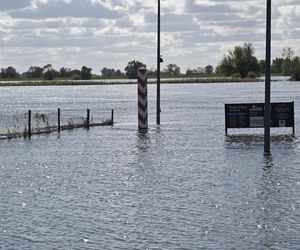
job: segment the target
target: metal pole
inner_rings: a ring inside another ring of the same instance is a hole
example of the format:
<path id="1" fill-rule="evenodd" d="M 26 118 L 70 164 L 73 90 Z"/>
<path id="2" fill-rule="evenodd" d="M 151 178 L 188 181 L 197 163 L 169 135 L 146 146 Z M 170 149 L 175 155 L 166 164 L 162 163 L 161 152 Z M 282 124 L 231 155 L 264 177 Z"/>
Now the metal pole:
<path id="1" fill-rule="evenodd" d="M 227 121 L 227 114 L 226 109 L 227 111 L 226 107 L 226 103 L 225 105 L 225 133 L 226 137 L 228 134 Z"/>
<path id="2" fill-rule="evenodd" d="M 61 111 L 59 107 L 58 109 L 58 133 L 60 133 L 61 129 Z"/>
<path id="3" fill-rule="evenodd" d="M 111 112 L 111 124 L 113 127 L 114 121 L 114 109 L 112 109 Z"/>
<path id="4" fill-rule="evenodd" d="M 157 34 L 157 112 L 156 110 L 157 116 L 157 123 L 159 126 L 160 122 L 160 111 L 161 113 L 160 104 L 160 0 L 158 0 L 158 14 L 157 21 L 158 19 Z"/>
<path id="5" fill-rule="evenodd" d="M 90 109 L 87 109 L 87 113 L 86 124 L 86 128 L 89 129 L 90 123 Z"/>
<path id="6" fill-rule="evenodd" d="M 271 0 L 267 0 L 267 11 L 266 32 L 266 58 L 265 79 L 265 103 L 264 124 L 264 153 L 269 155 L 270 153 L 270 123 L 271 95 L 271 78 L 270 74 L 271 68 Z"/>
<path id="7" fill-rule="evenodd" d="M 32 113 L 31 110 L 28 110 L 28 136 L 31 137 L 31 117 Z"/>
<path id="8" fill-rule="evenodd" d="M 293 121 L 293 136 L 295 136 L 295 127 L 294 114 L 294 102 L 292 102 L 292 107 Z"/>

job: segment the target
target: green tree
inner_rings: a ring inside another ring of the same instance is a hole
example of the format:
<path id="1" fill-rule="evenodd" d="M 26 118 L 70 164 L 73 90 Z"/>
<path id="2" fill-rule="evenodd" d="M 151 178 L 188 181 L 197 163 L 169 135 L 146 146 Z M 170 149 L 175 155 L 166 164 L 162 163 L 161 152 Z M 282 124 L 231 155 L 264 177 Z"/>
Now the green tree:
<path id="1" fill-rule="evenodd" d="M 205 73 L 205 69 L 206 68 L 198 67 L 194 69 L 187 69 L 186 71 L 186 75 L 193 75 L 197 74 L 197 75 L 201 74 L 200 75 Z"/>
<path id="2" fill-rule="evenodd" d="M 74 70 L 71 70 L 70 74 L 73 75 L 79 75 L 80 77 L 80 73 L 81 71 L 77 69 L 72 69 Z"/>
<path id="3" fill-rule="evenodd" d="M 122 76 L 122 73 L 120 69 L 118 69 L 115 71 L 115 75 L 118 76 Z"/>
<path id="4" fill-rule="evenodd" d="M 272 60 L 271 71 L 273 73 L 282 73 L 282 69 L 284 60 L 283 58 L 277 58 Z"/>
<path id="5" fill-rule="evenodd" d="M 294 81 L 300 81 L 300 57 L 297 56 L 292 59 L 292 65 L 291 72 L 292 72 L 291 76 L 291 80 Z"/>
<path id="6" fill-rule="evenodd" d="M 221 68 L 220 70 L 220 65 L 218 65 L 215 69 L 215 74 L 217 75 L 221 75 L 222 73 Z"/>
<path id="7" fill-rule="evenodd" d="M 265 72 L 265 60 L 260 60 L 258 64 L 259 64 L 259 73 L 264 74 Z"/>
<path id="8" fill-rule="evenodd" d="M 243 78 L 247 77 L 247 76 L 249 72 L 258 73 L 259 71 L 259 66 L 257 58 L 254 56 L 255 52 L 253 45 L 250 43 L 246 43 L 242 46 L 236 46 L 233 50 L 229 50 L 228 55 L 224 56 L 220 63 L 218 67 L 221 72 L 227 76 L 230 76 L 237 73 Z"/>
<path id="9" fill-rule="evenodd" d="M 125 68 L 126 76 L 130 79 L 137 79 L 137 72 L 140 67 L 142 67 L 146 68 L 146 65 L 141 62 L 137 60 L 133 60 L 133 61 L 128 62 L 127 66 Z"/>
<path id="10" fill-rule="evenodd" d="M 1 70 L 0 74 L 1 78 L 6 78 L 6 69 L 5 68 L 1 68 Z"/>
<path id="11" fill-rule="evenodd" d="M 191 69 L 187 69 L 186 71 L 186 75 L 191 75 L 195 72 Z"/>
<path id="12" fill-rule="evenodd" d="M 121 76 L 122 74 L 122 72 L 118 69 L 119 70 L 111 69 L 104 67 L 101 71 L 102 76 L 108 77 L 115 76 Z"/>
<path id="13" fill-rule="evenodd" d="M 292 74 L 292 63 L 294 55 L 294 52 L 292 48 L 290 47 L 286 47 L 288 48 L 284 48 L 282 55 L 284 60 L 283 59 L 282 67 L 282 71 L 283 75 L 287 76 L 291 76 Z"/>
<path id="14" fill-rule="evenodd" d="M 32 66 L 25 72 L 25 76 L 29 78 L 41 78 L 43 75 L 43 68 L 36 66 Z"/>
<path id="15" fill-rule="evenodd" d="M 105 77 L 113 76 L 115 72 L 115 70 L 113 69 L 111 69 L 104 67 L 101 71 L 102 76 L 107 76 Z"/>
<path id="16" fill-rule="evenodd" d="M 291 76 L 291 80 L 296 81 L 300 81 L 300 58 L 299 56 L 295 56 L 295 54 L 292 48 L 288 47 L 283 50 L 283 62 L 282 66 L 283 74 L 289 76 Z"/>
<path id="17" fill-rule="evenodd" d="M 180 67 L 175 64 L 169 64 L 169 66 L 168 64 L 164 70 L 164 73 L 171 75 L 179 75 L 180 73 Z"/>
<path id="18" fill-rule="evenodd" d="M 224 57 L 219 65 L 218 64 L 217 70 L 219 74 L 224 74 L 225 76 L 229 76 L 233 75 L 235 71 L 233 62 L 232 61 L 229 57 L 224 56 Z"/>
<path id="19" fill-rule="evenodd" d="M 44 66 L 42 71 L 43 73 L 43 78 L 46 80 L 53 80 L 56 75 L 57 77 L 58 73 L 56 70 L 54 70 L 51 64 L 48 64 Z"/>
<path id="20" fill-rule="evenodd" d="M 59 72 L 59 76 L 62 77 L 67 77 L 71 76 L 71 69 L 69 68 L 63 67 L 61 68 L 60 68 Z"/>
<path id="21" fill-rule="evenodd" d="M 70 71 L 70 75 L 73 81 L 74 80 L 80 80 L 81 78 L 80 73 L 81 75 L 81 71 L 77 69 L 74 69 Z"/>
<path id="22" fill-rule="evenodd" d="M 90 80 L 92 76 L 91 73 L 92 69 L 85 66 L 82 66 L 80 73 L 81 80 Z"/>
<path id="23" fill-rule="evenodd" d="M 209 75 L 213 74 L 214 70 L 214 67 L 211 65 L 207 65 L 205 68 L 205 74 Z"/>
<path id="24" fill-rule="evenodd" d="M 14 67 L 10 66 L 6 68 L 2 68 L 1 71 L 1 77 L 4 78 L 15 78 L 19 76 L 19 74 Z"/>

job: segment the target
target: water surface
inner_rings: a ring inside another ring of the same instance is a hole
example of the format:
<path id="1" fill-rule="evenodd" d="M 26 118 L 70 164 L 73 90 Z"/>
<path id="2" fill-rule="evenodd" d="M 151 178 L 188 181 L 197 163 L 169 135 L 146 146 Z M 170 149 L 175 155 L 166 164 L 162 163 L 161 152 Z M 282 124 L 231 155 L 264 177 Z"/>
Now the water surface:
<path id="1" fill-rule="evenodd" d="M 300 245 L 300 208 L 300 144 L 297 138 L 277 136 L 272 140 L 272 158 L 263 157 L 263 142 L 260 136 L 252 137 L 225 138 L 224 133 L 224 104 L 236 102 L 264 102 L 264 85 L 260 83 L 206 84 L 162 85 L 162 103 L 161 126 L 155 125 L 155 85 L 149 85 L 149 110 L 150 130 L 141 133 L 137 129 L 137 91 L 135 85 L 115 86 L 38 87 L 1 88 L 0 113 L 15 114 L 31 109 L 36 110 L 48 110 L 60 108 L 73 109 L 89 109 L 100 114 L 115 109 L 116 124 L 112 127 L 101 127 L 68 131 L 57 134 L 34 136 L 31 140 L 15 139 L 8 141 L 0 141 L 0 202 L 0 249 L 298 249 Z M 273 85 L 272 101 L 295 101 L 296 134 L 299 128 L 300 85 L 296 83 L 279 83 Z M 288 129 L 273 129 L 271 134 L 283 134 L 292 132 Z M 241 133 L 235 130 L 230 133 Z M 254 132 L 246 130 L 247 134 Z M 259 134 L 262 130 L 254 131 Z"/>

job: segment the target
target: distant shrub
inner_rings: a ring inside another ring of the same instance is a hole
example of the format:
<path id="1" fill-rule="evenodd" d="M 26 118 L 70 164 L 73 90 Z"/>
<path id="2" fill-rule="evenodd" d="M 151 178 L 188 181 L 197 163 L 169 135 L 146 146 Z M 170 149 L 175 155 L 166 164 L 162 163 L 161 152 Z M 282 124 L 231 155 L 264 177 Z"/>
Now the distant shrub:
<path id="1" fill-rule="evenodd" d="M 294 81 L 300 81 L 300 57 L 295 57 L 292 62 L 291 73 L 291 80 Z"/>
<path id="2" fill-rule="evenodd" d="M 300 65 L 298 68 L 297 66 L 297 70 L 296 68 L 292 75 L 291 80 L 296 81 L 300 81 Z"/>
<path id="3" fill-rule="evenodd" d="M 255 79 L 257 76 L 257 74 L 255 72 L 251 71 L 249 73 L 248 71 L 247 78 Z"/>
<path id="4" fill-rule="evenodd" d="M 241 77 L 240 73 L 234 73 L 234 75 L 233 73 L 231 77 L 235 79 L 240 78 L 241 78 Z"/>
<path id="5" fill-rule="evenodd" d="M 72 76 L 72 80 L 80 80 L 81 78 L 82 77 L 78 74 L 73 74 Z"/>
<path id="6" fill-rule="evenodd" d="M 54 79 L 54 75 L 52 71 L 48 70 L 43 74 L 44 79 L 47 80 L 53 80 Z"/>

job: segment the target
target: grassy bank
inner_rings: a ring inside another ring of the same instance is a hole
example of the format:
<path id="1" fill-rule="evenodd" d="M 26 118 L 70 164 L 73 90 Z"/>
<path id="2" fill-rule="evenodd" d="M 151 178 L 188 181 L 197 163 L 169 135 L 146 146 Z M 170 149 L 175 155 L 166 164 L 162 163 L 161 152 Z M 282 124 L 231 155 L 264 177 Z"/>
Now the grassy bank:
<path id="1" fill-rule="evenodd" d="M 101 85 L 132 84 L 136 84 L 137 80 L 119 79 L 95 79 L 91 80 L 54 80 L 50 81 L 44 80 L 34 80 L 4 81 L 0 81 L 0 87 L 9 86 L 65 86 L 88 85 Z M 162 78 L 161 81 L 162 84 L 168 84 L 191 83 L 221 83 L 242 82 L 257 82 L 257 79 L 243 79 L 235 78 L 215 77 L 199 78 L 193 77 L 188 78 Z M 149 84 L 153 84 L 157 82 L 155 78 L 149 78 L 148 81 Z"/>

